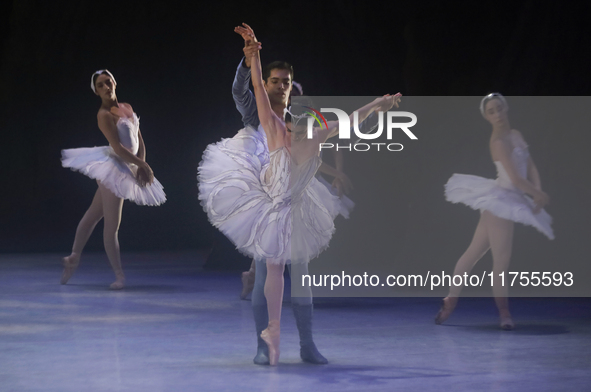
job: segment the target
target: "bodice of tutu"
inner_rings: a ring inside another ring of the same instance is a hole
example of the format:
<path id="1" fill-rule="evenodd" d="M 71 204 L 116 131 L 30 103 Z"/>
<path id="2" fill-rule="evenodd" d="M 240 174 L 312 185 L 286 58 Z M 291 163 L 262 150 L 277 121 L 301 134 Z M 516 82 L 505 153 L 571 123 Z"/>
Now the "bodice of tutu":
<path id="1" fill-rule="evenodd" d="M 517 171 L 518 175 L 524 178 L 527 178 L 527 168 L 529 153 L 527 147 L 516 146 L 513 150 L 511 156 L 512 161 Z M 513 184 L 507 172 L 504 167 L 500 161 L 494 161 L 497 169 L 497 177 L 496 181 L 498 185 L 507 189 L 518 190 Z"/>
<path id="2" fill-rule="evenodd" d="M 120 141 L 121 145 L 128 149 L 133 155 L 137 154 L 139 147 L 139 119 L 135 113 L 133 113 L 133 118 L 128 118 L 120 117 L 117 123 L 117 128 Z"/>
<path id="3" fill-rule="evenodd" d="M 261 171 L 261 180 L 264 190 L 273 200 L 274 205 L 282 203 L 295 203 L 300 199 L 307 186 L 314 177 L 321 163 L 320 157 L 315 156 L 298 165 L 292 158 L 286 146 L 273 151 L 269 155 L 269 164 Z"/>

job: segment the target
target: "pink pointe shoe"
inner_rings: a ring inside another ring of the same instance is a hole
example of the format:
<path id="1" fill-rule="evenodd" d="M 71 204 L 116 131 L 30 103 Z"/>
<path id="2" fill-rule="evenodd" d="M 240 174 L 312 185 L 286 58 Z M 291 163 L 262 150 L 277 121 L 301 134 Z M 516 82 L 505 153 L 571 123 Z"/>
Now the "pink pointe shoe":
<path id="1" fill-rule="evenodd" d="M 62 262 L 64 269 L 60 279 L 60 284 L 65 285 L 73 275 L 79 264 L 80 258 L 77 258 L 73 255 L 72 255 L 62 258 Z"/>
<path id="2" fill-rule="evenodd" d="M 125 286 L 125 275 L 124 277 L 123 273 L 116 273 L 116 281 L 111 284 L 109 288 L 111 289 L 109 290 L 120 290 L 124 288 Z"/>
<path id="3" fill-rule="evenodd" d="M 502 330 L 509 331 L 513 330 L 515 327 L 515 325 L 511 317 L 510 316 L 508 317 L 501 317 L 500 322 L 500 327 Z"/>
<path id="4" fill-rule="evenodd" d="M 269 350 L 269 361 L 271 366 L 275 366 L 277 365 L 280 353 L 279 345 L 280 345 L 280 320 L 270 320 L 267 328 L 261 332 L 261 337 L 267 345 Z"/>
<path id="5" fill-rule="evenodd" d="M 439 325 L 446 321 L 453 312 L 457 304 L 458 297 L 447 297 L 443 298 L 441 307 L 438 313 L 435 318 L 435 324 Z"/>

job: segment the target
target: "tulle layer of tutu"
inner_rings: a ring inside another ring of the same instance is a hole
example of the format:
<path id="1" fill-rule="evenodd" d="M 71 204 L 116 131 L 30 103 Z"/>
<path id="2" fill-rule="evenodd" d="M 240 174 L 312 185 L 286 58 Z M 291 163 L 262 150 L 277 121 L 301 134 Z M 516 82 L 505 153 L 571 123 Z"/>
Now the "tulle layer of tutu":
<path id="1" fill-rule="evenodd" d="M 266 146 L 257 131 L 251 128 L 244 128 L 235 137 L 207 146 L 198 170 L 199 199 L 211 223 L 228 237 L 240 252 L 256 259 L 269 259 L 278 263 L 302 263 L 314 258 L 326 248 L 334 232 L 334 218 L 343 210 L 339 198 L 333 195 L 316 178 L 312 178 L 305 190 L 297 200 L 291 200 L 290 194 L 281 199 L 270 197 L 263 187 L 261 178 L 269 161 L 269 154 Z"/>
<path id="2" fill-rule="evenodd" d="M 165 202 L 166 198 L 162 184 L 155 178 L 153 183 L 144 187 L 138 185 L 135 175 L 137 169 L 135 165 L 130 165 L 124 162 L 114 151 L 110 146 L 101 146 L 101 147 L 67 149 L 62 150 L 62 166 L 77 171 L 91 178 L 98 180 L 118 197 L 129 200 L 139 205 L 157 206 Z"/>
<path id="3" fill-rule="evenodd" d="M 543 209 L 537 214 L 533 213 L 534 204 L 532 199 L 517 190 L 510 189 L 499 186 L 495 180 L 483 178 L 478 176 L 461 174 L 453 174 L 445 186 L 445 198 L 452 203 L 462 203 L 476 210 L 482 211 L 486 210 L 499 217 L 533 227 L 552 240 L 554 236 L 551 226 L 553 218 Z"/>
<path id="4" fill-rule="evenodd" d="M 340 210 L 337 212 L 345 218 L 348 219 L 351 212 L 354 208 L 355 204 L 351 199 L 344 195 L 339 198 L 338 203 L 338 209 Z M 320 183 L 333 195 L 338 197 L 336 190 L 333 187 L 331 183 L 330 183 L 320 175 L 316 177 Z"/>

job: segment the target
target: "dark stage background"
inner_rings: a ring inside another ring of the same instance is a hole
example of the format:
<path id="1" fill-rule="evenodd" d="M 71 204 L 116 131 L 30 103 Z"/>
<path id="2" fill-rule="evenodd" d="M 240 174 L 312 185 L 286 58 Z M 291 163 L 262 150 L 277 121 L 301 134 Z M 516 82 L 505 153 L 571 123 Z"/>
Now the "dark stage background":
<path id="1" fill-rule="evenodd" d="M 588 95 L 591 90 L 589 3 L 524 1 L 486 2 L 393 1 L 389 2 L 328 1 L 213 3 L 126 1 L 109 4 L 92 1 L 49 2 L 21 0 L 4 5 L 1 11 L 3 33 L 1 67 L 2 190 L 0 252 L 69 252 L 76 227 L 97 188 L 94 181 L 60 166 L 60 149 L 107 144 L 95 121 L 100 102 L 89 89 L 90 75 L 97 69 L 108 68 L 116 76 L 118 100 L 131 103 L 141 119 L 148 161 L 164 187 L 169 200 L 161 207 L 139 207 L 126 201 L 120 235 L 122 250 L 173 250 L 229 247 L 209 223 L 197 200 L 196 168 L 207 144 L 235 134 L 242 124 L 231 97 L 231 84 L 242 53 L 243 41 L 232 29 L 242 21 L 251 24 L 263 46 L 263 63 L 281 58 L 295 65 L 295 80 L 302 84 L 307 95 L 379 95 L 401 91 L 406 96 L 433 95 L 484 95 L 494 90 L 510 95 Z M 544 186 L 552 197 L 562 172 L 572 176 L 572 190 L 580 200 L 591 200 L 590 172 L 588 154 L 589 133 L 566 140 L 560 138 L 567 130 L 556 127 L 553 134 L 525 135 L 537 151 L 550 151 L 558 139 L 564 141 L 548 163 L 539 163 Z M 405 157 L 404 178 L 393 177 L 404 188 L 388 207 L 405 209 L 405 225 L 412 233 L 397 233 L 398 237 L 408 239 L 399 246 L 418 246 L 411 238 L 432 227 L 419 205 L 441 204 L 443 183 L 426 187 L 425 168 L 438 166 L 442 155 L 435 152 L 430 156 Z M 493 166 L 486 152 L 486 137 L 467 136 L 453 129 L 439 141 L 441 150 L 454 150 L 449 159 L 489 166 L 481 174 L 492 174 Z M 582 235 L 589 227 L 562 221 L 557 236 Z M 457 234 L 452 230 L 441 232 L 441 242 L 456 241 L 458 249 L 466 245 L 456 239 L 474 229 L 472 225 Z M 556 202 L 547 210 L 558 219 L 567 210 L 581 207 Z M 89 250 L 102 250 L 100 227 L 87 245 Z M 358 188 L 353 199 L 363 207 L 364 193 Z M 464 148 L 471 141 L 482 143 L 482 149 Z M 588 205 L 584 204 L 580 216 L 588 216 Z M 457 211 L 450 203 L 441 207 Z M 228 254 L 238 259 L 238 254 L 231 250 Z M 410 196 L 414 207 L 408 208 Z"/>

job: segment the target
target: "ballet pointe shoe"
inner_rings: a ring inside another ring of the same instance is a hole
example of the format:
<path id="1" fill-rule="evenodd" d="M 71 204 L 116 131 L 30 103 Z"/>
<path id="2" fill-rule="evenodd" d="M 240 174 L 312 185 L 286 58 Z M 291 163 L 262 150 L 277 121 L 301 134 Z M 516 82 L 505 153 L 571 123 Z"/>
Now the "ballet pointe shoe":
<path id="1" fill-rule="evenodd" d="M 513 330 L 515 327 L 515 325 L 512 319 L 510 312 L 507 310 L 503 310 L 501 311 L 500 312 L 500 327 L 502 330 L 509 331 Z"/>
<path id="2" fill-rule="evenodd" d="M 69 280 L 72 276 L 79 265 L 80 257 L 73 254 L 72 255 L 62 258 L 62 262 L 64 269 L 60 279 L 60 284 L 65 285 Z"/>
<path id="3" fill-rule="evenodd" d="M 248 295 L 249 294 L 253 291 L 255 279 L 255 274 L 253 273 L 249 270 L 250 271 L 242 272 L 241 278 L 243 287 L 242 286 L 242 291 L 240 295 L 240 299 L 245 300 Z"/>
<path id="4" fill-rule="evenodd" d="M 500 327 L 502 330 L 509 331 L 513 330 L 515 327 L 515 325 L 511 317 L 510 316 L 508 317 L 502 317 L 500 321 Z"/>
<path id="5" fill-rule="evenodd" d="M 495 303 L 497 307 L 499 312 L 500 322 L 500 329 L 507 331 L 513 330 L 515 326 L 510 313 L 508 303 L 508 297 L 494 297 Z"/>
<path id="6" fill-rule="evenodd" d="M 125 286 L 125 277 L 123 273 L 122 272 L 120 273 L 116 273 L 116 281 L 111 284 L 109 288 L 111 289 L 109 290 L 120 290 L 124 288 Z"/>
<path id="7" fill-rule="evenodd" d="M 438 313 L 435 318 L 435 324 L 439 325 L 446 321 L 453 312 L 457 304 L 458 297 L 447 297 L 443 298 L 441 307 Z"/>
<path id="8" fill-rule="evenodd" d="M 264 340 L 268 347 L 269 353 L 269 364 L 272 366 L 277 366 L 280 353 L 279 345 L 280 345 L 280 320 L 270 320 L 268 326 L 261 334 L 261 338 Z"/>

